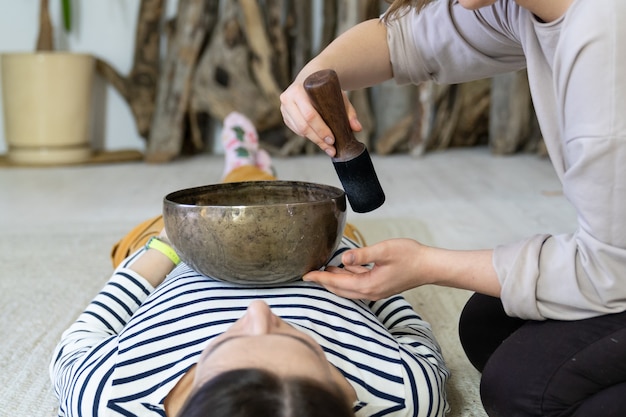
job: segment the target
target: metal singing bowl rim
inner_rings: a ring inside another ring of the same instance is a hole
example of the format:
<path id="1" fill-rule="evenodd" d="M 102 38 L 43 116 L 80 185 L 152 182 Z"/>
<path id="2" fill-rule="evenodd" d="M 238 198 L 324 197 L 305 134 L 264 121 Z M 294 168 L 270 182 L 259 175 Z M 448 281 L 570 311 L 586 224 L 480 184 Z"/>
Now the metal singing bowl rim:
<path id="1" fill-rule="evenodd" d="M 164 198 L 164 202 L 183 207 L 199 207 L 203 206 L 218 207 L 247 207 L 281 205 L 307 205 L 324 204 L 331 200 L 344 198 L 345 190 L 334 186 L 312 182 L 300 181 L 277 180 L 275 181 L 251 181 L 213 184 L 183 189 L 169 193 Z M 271 197 L 271 195 L 246 195 L 242 192 L 253 189 L 258 190 L 265 188 L 272 190 L 282 189 L 289 190 L 299 189 L 314 192 L 309 194 L 308 200 L 305 194 L 279 195 L 280 200 L 264 201 L 260 200 L 262 196 Z M 237 191 L 234 195 L 226 195 L 231 191 Z M 249 198 L 249 201 L 241 201 L 241 197 Z M 218 194 L 209 194 L 213 189 Z M 313 193 L 319 190 L 319 194 Z M 232 199 L 224 201 L 225 198 Z"/>

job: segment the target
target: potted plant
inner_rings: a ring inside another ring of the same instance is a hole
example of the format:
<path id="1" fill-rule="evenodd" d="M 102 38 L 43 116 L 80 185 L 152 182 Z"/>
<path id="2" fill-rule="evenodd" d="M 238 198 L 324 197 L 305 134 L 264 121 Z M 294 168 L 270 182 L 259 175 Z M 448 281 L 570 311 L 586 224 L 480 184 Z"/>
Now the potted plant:
<path id="1" fill-rule="evenodd" d="M 91 155 L 89 132 L 95 61 L 93 55 L 54 51 L 52 26 L 48 8 L 48 0 L 40 0 L 39 33 L 35 52 L 7 53 L 2 55 L 2 85 L 5 133 L 7 144 L 7 158 L 11 163 L 33 165 L 79 163 L 88 160 Z M 63 14 L 66 31 L 70 28 L 71 7 L 70 0 L 62 0 Z"/>

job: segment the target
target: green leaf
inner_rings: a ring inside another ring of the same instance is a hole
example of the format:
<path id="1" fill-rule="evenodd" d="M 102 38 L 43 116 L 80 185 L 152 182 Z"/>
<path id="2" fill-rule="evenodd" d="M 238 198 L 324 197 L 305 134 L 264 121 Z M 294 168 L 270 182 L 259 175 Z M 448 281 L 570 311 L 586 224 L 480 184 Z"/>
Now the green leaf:
<path id="1" fill-rule="evenodd" d="M 234 126 L 232 129 L 235 133 L 236 138 L 241 142 L 243 142 L 245 138 L 245 131 L 242 127 L 238 126 Z"/>
<path id="2" fill-rule="evenodd" d="M 235 150 L 238 157 L 249 157 L 250 155 L 249 151 L 245 148 L 241 147 Z"/>
<path id="3" fill-rule="evenodd" d="M 61 2 L 62 10 L 63 22 L 66 33 L 71 31 L 71 14 L 72 16 L 71 9 L 71 0 L 63 0 Z"/>

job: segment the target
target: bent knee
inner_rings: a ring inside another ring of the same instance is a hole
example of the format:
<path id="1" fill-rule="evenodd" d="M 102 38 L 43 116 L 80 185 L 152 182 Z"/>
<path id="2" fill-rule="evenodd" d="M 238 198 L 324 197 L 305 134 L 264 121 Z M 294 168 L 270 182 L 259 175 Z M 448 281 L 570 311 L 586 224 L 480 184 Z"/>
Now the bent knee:
<path id="1" fill-rule="evenodd" d="M 480 396 L 485 410 L 490 417 L 541 416 L 541 394 L 537 382 L 532 380 L 532 376 L 527 374 L 518 366 L 514 366 L 510 363 L 499 363 L 493 356 L 483 371 L 480 384 Z"/>

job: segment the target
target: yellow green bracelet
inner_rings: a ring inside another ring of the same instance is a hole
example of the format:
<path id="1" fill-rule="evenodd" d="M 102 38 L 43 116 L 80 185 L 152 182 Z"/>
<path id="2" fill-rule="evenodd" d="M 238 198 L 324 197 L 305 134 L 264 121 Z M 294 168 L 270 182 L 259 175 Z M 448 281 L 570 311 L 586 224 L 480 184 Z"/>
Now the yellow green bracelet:
<path id="1" fill-rule="evenodd" d="M 178 265 L 180 263 L 180 259 L 178 255 L 174 249 L 168 244 L 162 241 L 158 237 L 154 236 L 149 239 L 149 240 L 145 246 L 146 249 L 154 249 L 160 252 L 168 258 L 174 265 Z"/>

